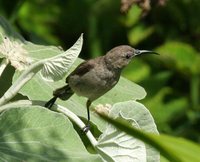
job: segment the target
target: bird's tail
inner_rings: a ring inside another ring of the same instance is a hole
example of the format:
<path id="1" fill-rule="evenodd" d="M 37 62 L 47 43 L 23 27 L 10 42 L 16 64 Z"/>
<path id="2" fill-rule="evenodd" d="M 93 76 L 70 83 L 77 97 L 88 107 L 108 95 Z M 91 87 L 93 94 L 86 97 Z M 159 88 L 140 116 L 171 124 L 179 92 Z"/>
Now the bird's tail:
<path id="1" fill-rule="evenodd" d="M 70 98 L 73 94 L 74 93 L 70 87 L 68 86 L 70 85 L 66 85 L 66 86 L 56 89 L 53 93 L 53 95 L 54 97 L 49 100 L 45 105 L 45 107 L 50 108 L 52 107 L 58 97 L 59 98 L 62 100 L 66 100 Z"/>

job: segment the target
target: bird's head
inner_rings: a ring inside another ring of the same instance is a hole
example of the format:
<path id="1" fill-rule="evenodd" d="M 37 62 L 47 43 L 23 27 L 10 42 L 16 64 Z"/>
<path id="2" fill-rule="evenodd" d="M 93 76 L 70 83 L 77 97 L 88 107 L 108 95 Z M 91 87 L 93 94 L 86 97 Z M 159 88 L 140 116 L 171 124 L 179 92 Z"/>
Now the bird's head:
<path id="1" fill-rule="evenodd" d="M 114 48 L 107 52 L 107 54 L 105 56 L 106 63 L 111 67 L 115 69 L 122 69 L 129 64 L 130 61 L 136 56 L 143 54 L 158 54 L 158 53 L 151 51 L 145 50 L 141 50 L 135 49 L 130 46 L 126 45 L 122 45 Z"/>

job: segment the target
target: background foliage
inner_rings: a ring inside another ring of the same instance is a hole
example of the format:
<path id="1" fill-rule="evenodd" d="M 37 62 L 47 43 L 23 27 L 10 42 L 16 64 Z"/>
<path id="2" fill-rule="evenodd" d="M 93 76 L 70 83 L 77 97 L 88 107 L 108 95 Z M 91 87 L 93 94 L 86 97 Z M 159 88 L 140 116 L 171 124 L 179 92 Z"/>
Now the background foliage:
<path id="1" fill-rule="evenodd" d="M 85 59 L 95 57 L 104 54 L 113 47 L 122 44 L 129 44 L 140 49 L 145 49 L 154 50 L 160 53 L 160 56 L 141 57 L 134 60 L 124 71 L 123 76 L 139 84 L 145 88 L 148 94 L 146 98 L 142 101 L 145 106 L 149 108 L 154 117 L 156 123 L 160 132 L 181 136 L 200 142 L 200 55 L 199 51 L 200 37 L 200 23 L 199 19 L 200 11 L 200 5 L 199 0 L 169 0 L 162 4 L 157 1 L 152 1 L 150 10 L 144 13 L 143 9 L 135 5 L 131 7 L 127 13 L 120 13 L 120 1 L 112 0 L 83 0 L 79 1 L 71 0 L 60 1 L 34 0 L 30 1 L 20 0 L 6 1 L 0 0 L 0 14 L 9 19 L 18 32 L 22 34 L 26 39 L 39 44 L 47 44 L 60 45 L 65 49 L 71 46 L 80 34 L 84 32 L 84 43 L 81 57 Z"/>

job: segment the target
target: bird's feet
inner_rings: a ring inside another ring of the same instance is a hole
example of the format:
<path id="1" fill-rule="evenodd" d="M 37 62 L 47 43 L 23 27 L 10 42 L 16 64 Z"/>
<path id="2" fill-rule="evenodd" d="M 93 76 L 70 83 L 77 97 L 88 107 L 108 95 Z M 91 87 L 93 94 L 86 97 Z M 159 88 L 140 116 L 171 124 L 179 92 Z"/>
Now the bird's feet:
<path id="1" fill-rule="evenodd" d="M 57 97 L 54 96 L 54 97 L 49 100 L 44 106 L 45 107 L 49 109 L 51 109 L 51 108 L 54 104 L 57 98 Z"/>
<path id="2" fill-rule="evenodd" d="M 87 123 L 82 129 L 83 134 L 84 133 L 87 133 L 90 129 L 90 123 Z"/>

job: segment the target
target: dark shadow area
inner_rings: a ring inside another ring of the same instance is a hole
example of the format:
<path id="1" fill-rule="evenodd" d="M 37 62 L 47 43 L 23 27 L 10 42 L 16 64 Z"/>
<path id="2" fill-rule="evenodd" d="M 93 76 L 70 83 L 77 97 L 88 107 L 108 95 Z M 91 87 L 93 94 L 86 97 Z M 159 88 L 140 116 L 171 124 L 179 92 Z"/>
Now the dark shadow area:
<path id="1" fill-rule="evenodd" d="M 10 66 L 7 66 L 0 78 L 0 86 L 1 84 L 0 89 L 0 96 L 4 96 L 3 95 L 6 91 L 12 84 L 12 78 L 14 74 L 15 70 L 12 66 L 8 65 Z"/>
<path id="2" fill-rule="evenodd" d="M 85 134 L 75 123 L 71 121 L 73 125 L 74 128 L 79 136 L 81 140 L 85 146 L 88 152 L 93 153 L 91 154 L 96 154 L 96 151 L 91 144 L 89 140 Z M 102 134 L 101 133 L 97 127 L 98 126 L 94 125 L 91 121 L 90 123 L 91 127 L 90 130 L 94 137 L 97 137 L 96 141 L 97 139 L 98 141 L 98 137 Z M 87 120 L 84 118 L 80 117 L 81 120 L 85 123 L 87 123 Z"/>

